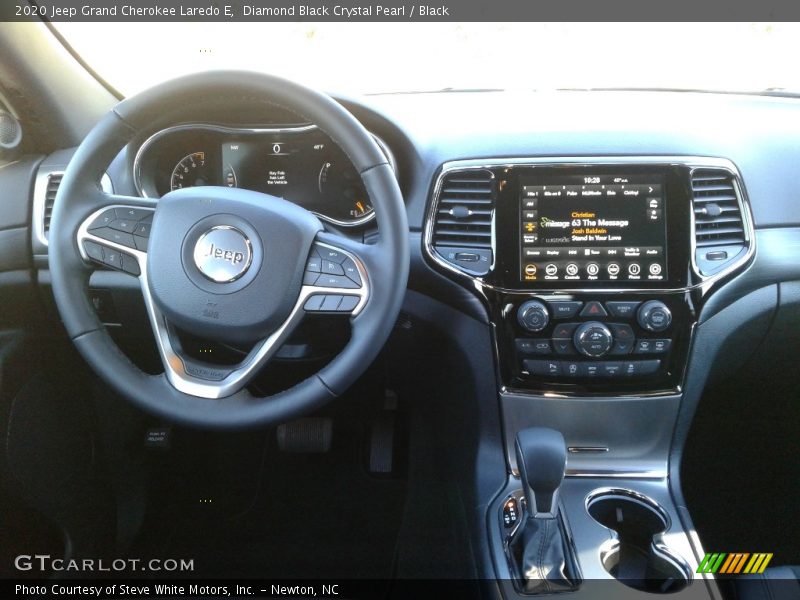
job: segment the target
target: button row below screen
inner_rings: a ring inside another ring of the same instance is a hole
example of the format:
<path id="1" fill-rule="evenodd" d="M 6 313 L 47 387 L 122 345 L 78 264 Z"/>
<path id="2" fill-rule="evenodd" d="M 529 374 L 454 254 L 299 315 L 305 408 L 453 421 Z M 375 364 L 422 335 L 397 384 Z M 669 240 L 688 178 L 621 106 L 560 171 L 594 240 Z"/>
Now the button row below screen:
<path id="1" fill-rule="evenodd" d="M 661 361 L 657 359 L 649 360 L 625 361 L 600 361 L 590 362 L 535 360 L 523 360 L 523 367 L 531 376 L 558 377 L 591 378 L 637 377 L 654 374 L 660 369 Z"/>

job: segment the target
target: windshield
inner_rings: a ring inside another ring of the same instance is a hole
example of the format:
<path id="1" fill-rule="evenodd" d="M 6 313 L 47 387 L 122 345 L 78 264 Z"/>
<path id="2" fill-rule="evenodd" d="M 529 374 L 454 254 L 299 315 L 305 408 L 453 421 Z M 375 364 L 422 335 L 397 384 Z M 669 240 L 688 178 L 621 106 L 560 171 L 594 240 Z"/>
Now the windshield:
<path id="1" fill-rule="evenodd" d="M 66 40 L 96 72 L 126 96 L 164 80 L 187 73 L 212 69 L 249 69 L 280 75 L 326 91 L 352 94 L 436 91 L 447 89 L 527 89 L 616 88 L 681 89 L 744 92 L 800 92 L 800 72 L 792 60 L 800 54 L 800 24 L 729 23 L 408 23 L 64 23 L 55 24 Z"/>

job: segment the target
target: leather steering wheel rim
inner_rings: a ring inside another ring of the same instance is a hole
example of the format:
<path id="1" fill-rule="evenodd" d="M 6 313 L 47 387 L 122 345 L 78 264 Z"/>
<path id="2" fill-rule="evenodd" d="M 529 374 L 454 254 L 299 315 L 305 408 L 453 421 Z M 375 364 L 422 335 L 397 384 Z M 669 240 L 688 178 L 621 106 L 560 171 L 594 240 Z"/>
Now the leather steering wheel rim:
<path id="1" fill-rule="evenodd" d="M 386 342 L 396 320 L 405 293 L 409 262 L 407 217 L 403 198 L 392 167 L 370 134 L 346 109 L 329 97 L 289 81 L 257 72 L 221 71 L 191 75 L 162 84 L 120 102 L 92 130 L 77 149 L 64 174 L 53 209 L 49 243 L 49 263 L 54 297 L 67 333 L 87 362 L 104 381 L 140 408 L 171 421 L 204 428 L 230 428 L 280 423 L 314 410 L 344 392 L 363 373 Z M 283 392 L 263 398 L 255 397 L 244 386 L 233 394 L 217 399 L 200 398 L 177 390 L 164 374 L 150 375 L 143 372 L 120 351 L 98 318 L 87 296 L 90 267 L 81 255 L 77 233 L 88 217 L 104 206 L 117 204 L 154 208 L 153 202 L 137 197 L 105 195 L 98 183 L 113 158 L 139 133 L 156 126 L 199 98 L 225 98 L 228 103 L 239 99 L 281 107 L 316 125 L 344 150 L 361 176 L 377 216 L 380 231 L 376 245 L 366 245 L 332 234 L 319 234 L 320 241 L 331 242 L 361 258 L 369 278 L 369 296 L 361 311 L 351 319 L 351 338 L 342 351 L 319 372 Z"/>

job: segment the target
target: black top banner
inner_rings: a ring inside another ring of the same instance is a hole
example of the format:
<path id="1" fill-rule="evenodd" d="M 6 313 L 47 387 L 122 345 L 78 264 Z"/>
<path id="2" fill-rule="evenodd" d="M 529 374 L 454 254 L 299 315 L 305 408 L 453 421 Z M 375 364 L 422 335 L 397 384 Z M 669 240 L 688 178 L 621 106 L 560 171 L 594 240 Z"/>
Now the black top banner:
<path id="1" fill-rule="evenodd" d="M 57 22 L 187 22 L 277 22 L 325 21 L 330 22 L 505 22 L 582 21 L 793 21 L 800 20 L 800 3 L 795 0 L 763 0 L 746 2 L 734 0 L 430 0 L 424 3 L 399 0 L 345 0 L 296 2 L 292 0 L 93 0 L 3 0 L 0 4 L 0 21 L 24 21 L 47 20 Z"/>

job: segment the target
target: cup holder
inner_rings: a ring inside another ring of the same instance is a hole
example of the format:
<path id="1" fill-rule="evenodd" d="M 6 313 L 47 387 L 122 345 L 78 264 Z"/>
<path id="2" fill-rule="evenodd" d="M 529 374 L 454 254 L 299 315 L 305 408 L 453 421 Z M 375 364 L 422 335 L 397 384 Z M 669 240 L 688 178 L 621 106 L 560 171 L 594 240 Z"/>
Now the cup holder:
<path id="1" fill-rule="evenodd" d="M 652 593 L 673 593 L 684 589 L 690 582 L 690 570 L 680 558 L 670 552 L 661 542 L 661 536 L 669 527 L 669 519 L 662 507 L 649 498 L 630 490 L 614 489 L 596 492 L 587 499 L 587 511 L 597 522 L 616 533 L 615 539 L 601 550 L 601 560 L 604 567 L 613 577 L 631 588 Z"/>

